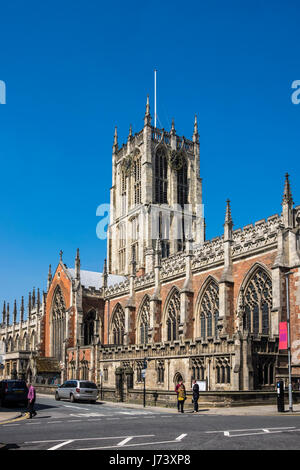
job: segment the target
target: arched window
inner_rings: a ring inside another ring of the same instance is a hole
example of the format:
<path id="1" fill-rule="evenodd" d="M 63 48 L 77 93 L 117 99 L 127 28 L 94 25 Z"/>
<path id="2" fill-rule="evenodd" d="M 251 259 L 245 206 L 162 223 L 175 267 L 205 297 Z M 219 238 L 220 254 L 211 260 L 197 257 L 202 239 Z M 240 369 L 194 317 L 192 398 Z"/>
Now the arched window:
<path id="1" fill-rule="evenodd" d="M 15 339 L 15 349 L 17 352 L 20 348 L 20 338 L 18 333 Z"/>
<path id="2" fill-rule="evenodd" d="M 84 345 L 91 345 L 93 341 L 95 330 L 94 332 L 95 327 L 96 313 L 93 309 L 85 316 L 83 323 L 83 327 Z"/>
<path id="3" fill-rule="evenodd" d="M 186 159 L 183 155 L 182 158 L 182 164 L 178 170 L 177 171 L 177 197 L 178 205 L 179 203 L 182 207 L 186 204 L 188 204 L 188 189 L 187 168 L 187 163 Z"/>
<path id="4" fill-rule="evenodd" d="M 167 199 L 168 181 L 167 176 L 168 178 L 168 164 L 167 160 L 166 151 L 161 147 L 159 147 L 156 153 L 155 158 L 155 203 L 161 204 L 168 203 Z"/>
<path id="5" fill-rule="evenodd" d="M 126 214 L 127 204 L 127 175 L 125 169 L 122 168 L 121 171 L 121 183 L 120 187 L 121 197 L 121 215 L 125 215 Z"/>
<path id="6" fill-rule="evenodd" d="M 53 297 L 52 310 L 52 355 L 61 361 L 64 361 L 63 352 L 64 341 L 66 337 L 66 307 L 63 295 L 60 287 L 57 286 Z"/>
<path id="7" fill-rule="evenodd" d="M 32 331 L 30 342 L 30 350 L 33 350 L 31 351 L 35 350 L 36 340 L 36 338 L 35 331 Z"/>
<path id="8" fill-rule="evenodd" d="M 139 340 L 141 344 L 145 344 L 148 343 L 148 331 L 150 323 L 150 300 L 148 296 L 147 296 L 143 302 L 142 305 L 140 313 L 139 330 L 140 336 Z"/>
<path id="9" fill-rule="evenodd" d="M 157 368 L 157 383 L 164 383 L 164 361 L 158 361 Z"/>
<path id="10" fill-rule="evenodd" d="M 184 205 L 188 204 L 188 191 L 187 168 L 187 162 L 185 156 L 181 154 L 180 162 L 181 162 L 177 171 L 177 201 L 183 210 L 184 209 Z M 179 220 L 181 227 L 178 227 L 178 233 L 179 237 L 177 243 L 177 247 L 178 251 L 185 251 L 185 239 L 186 241 L 185 232 L 186 228 L 185 225 L 186 220 L 186 216 L 183 211 Z"/>
<path id="11" fill-rule="evenodd" d="M 119 271 L 120 273 L 124 272 L 126 265 L 126 226 L 123 222 L 119 224 L 118 231 L 119 254 Z"/>
<path id="12" fill-rule="evenodd" d="M 22 348 L 22 349 L 26 351 L 27 349 L 28 351 L 28 343 L 27 334 L 25 331 L 23 338 L 22 345 L 23 343 Z"/>
<path id="13" fill-rule="evenodd" d="M 168 302 L 167 311 L 167 341 L 171 341 L 178 340 L 179 336 L 178 329 L 179 331 L 180 315 L 180 295 L 178 290 L 175 290 Z"/>
<path id="14" fill-rule="evenodd" d="M 200 307 L 200 334 L 201 338 L 205 339 L 214 335 L 217 337 L 218 333 L 217 325 L 219 314 L 219 288 L 217 283 L 212 279 L 208 284 L 202 296 Z"/>
<path id="15" fill-rule="evenodd" d="M 113 314 L 112 323 L 112 340 L 113 344 L 118 345 L 123 345 L 124 340 L 125 326 L 125 314 L 123 309 L 119 303 Z"/>
<path id="16" fill-rule="evenodd" d="M 269 331 L 269 321 L 272 302 L 272 282 L 268 274 L 264 269 L 259 267 L 255 271 L 248 282 L 246 287 L 243 292 L 244 314 L 243 322 L 244 328 L 246 328 L 255 335 L 262 334 L 268 335 Z"/>
<path id="17" fill-rule="evenodd" d="M 134 198 L 133 202 L 135 206 L 141 203 L 141 158 L 139 154 L 140 153 L 138 153 L 133 163 L 133 182 L 134 186 L 133 191 Z"/>

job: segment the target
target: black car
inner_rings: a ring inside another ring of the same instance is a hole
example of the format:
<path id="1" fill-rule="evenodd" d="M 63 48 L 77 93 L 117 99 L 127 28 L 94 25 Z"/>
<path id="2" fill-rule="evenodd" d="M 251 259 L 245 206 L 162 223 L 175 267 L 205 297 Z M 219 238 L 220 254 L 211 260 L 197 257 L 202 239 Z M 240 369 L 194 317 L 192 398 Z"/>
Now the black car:
<path id="1" fill-rule="evenodd" d="M 2 380 L 0 383 L 0 406 L 4 406 L 8 403 L 21 403 L 26 406 L 28 402 L 27 400 L 28 390 L 27 386 L 25 381 L 21 380 Z"/>

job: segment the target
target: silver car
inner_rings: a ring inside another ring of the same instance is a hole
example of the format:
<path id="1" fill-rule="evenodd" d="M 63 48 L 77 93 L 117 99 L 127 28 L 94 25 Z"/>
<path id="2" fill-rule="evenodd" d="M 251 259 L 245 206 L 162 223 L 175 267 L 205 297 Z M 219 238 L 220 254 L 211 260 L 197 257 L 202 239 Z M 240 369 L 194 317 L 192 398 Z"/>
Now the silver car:
<path id="1" fill-rule="evenodd" d="M 84 401 L 88 401 L 92 403 L 96 402 L 98 395 L 98 389 L 96 384 L 90 381 L 82 380 L 68 380 L 58 387 L 55 393 L 55 400 L 66 399 L 70 399 L 71 402 L 80 401 L 80 400 Z"/>

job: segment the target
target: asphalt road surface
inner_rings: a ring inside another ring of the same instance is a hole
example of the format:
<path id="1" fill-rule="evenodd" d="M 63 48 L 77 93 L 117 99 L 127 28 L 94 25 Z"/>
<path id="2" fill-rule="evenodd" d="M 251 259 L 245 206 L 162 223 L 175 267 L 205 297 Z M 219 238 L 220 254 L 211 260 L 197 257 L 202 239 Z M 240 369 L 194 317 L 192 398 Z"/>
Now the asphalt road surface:
<path id="1" fill-rule="evenodd" d="M 300 416 L 293 415 L 259 416 L 236 416 L 206 415 L 200 411 L 198 414 L 187 412 L 183 414 L 143 409 L 138 409 L 100 403 L 93 404 L 58 401 L 48 397 L 39 397 L 36 405 L 37 415 L 34 419 L 17 420 L 0 425 L 0 442 L 8 444 L 8 450 L 104 450 L 133 451 L 152 450 L 163 452 L 164 450 L 180 452 L 191 450 L 300 450 Z"/>

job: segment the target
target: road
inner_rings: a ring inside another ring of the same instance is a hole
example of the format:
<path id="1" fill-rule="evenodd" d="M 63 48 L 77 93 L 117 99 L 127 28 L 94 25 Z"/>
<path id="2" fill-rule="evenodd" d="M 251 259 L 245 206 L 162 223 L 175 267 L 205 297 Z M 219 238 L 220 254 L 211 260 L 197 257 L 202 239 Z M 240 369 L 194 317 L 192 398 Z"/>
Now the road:
<path id="1" fill-rule="evenodd" d="M 205 415 L 205 412 L 196 414 L 189 412 L 183 414 L 161 410 L 128 408 L 121 405 L 73 403 L 66 401 L 57 401 L 49 397 L 38 397 L 36 418 L 19 420 L 0 425 L 0 442 L 7 443 L 10 450 L 125 450 L 129 451 L 154 450 L 161 452 L 165 450 L 178 452 L 192 450 L 300 450 L 300 415 L 251 416 Z"/>

